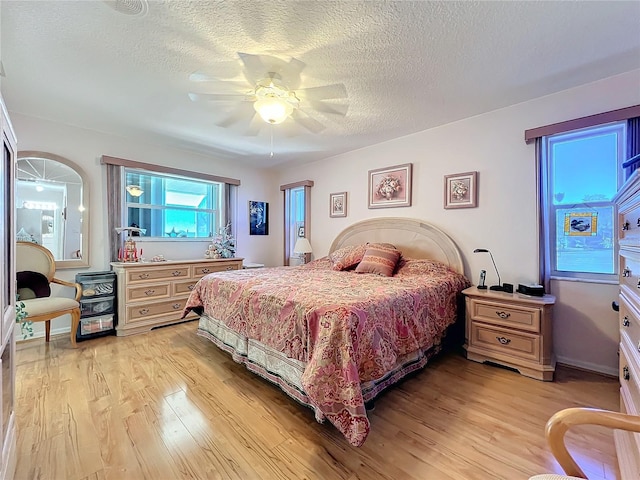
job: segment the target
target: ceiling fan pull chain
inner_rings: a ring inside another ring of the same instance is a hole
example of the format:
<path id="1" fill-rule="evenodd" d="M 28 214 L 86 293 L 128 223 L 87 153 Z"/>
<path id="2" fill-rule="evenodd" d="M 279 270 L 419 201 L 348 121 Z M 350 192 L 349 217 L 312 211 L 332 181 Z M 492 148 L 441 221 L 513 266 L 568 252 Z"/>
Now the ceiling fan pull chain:
<path id="1" fill-rule="evenodd" d="M 270 153 L 270 157 L 271 159 L 274 155 L 273 146 L 273 124 L 271 124 L 270 127 L 270 140 L 271 144 Z"/>

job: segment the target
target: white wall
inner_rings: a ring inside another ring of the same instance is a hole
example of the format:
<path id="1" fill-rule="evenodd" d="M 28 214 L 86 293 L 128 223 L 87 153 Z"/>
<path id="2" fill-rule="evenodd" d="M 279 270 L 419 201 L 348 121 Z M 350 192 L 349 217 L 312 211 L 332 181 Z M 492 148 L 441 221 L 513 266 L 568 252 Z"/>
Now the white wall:
<path id="1" fill-rule="evenodd" d="M 538 275 L 535 155 L 533 144 L 524 144 L 524 130 L 640 103 L 640 69 L 632 72 L 401 138 L 295 168 L 280 169 L 276 183 L 283 184 L 306 179 L 316 182 L 312 190 L 312 244 L 316 258 L 326 254 L 333 238 L 347 225 L 363 219 L 382 216 L 414 217 L 427 220 L 447 232 L 458 245 L 464 257 L 466 274 L 476 284 L 480 269 L 487 270 L 487 284 L 498 283 L 488 254 L 472 254 L 475 248 L 487 248 L 492 251 L 503 281 L 515 284 L 537 282 Z M 554 322 L 556 355 L 564 362 L 589 367 L 610 373 L 616 372 L 617 321 L 614 314 L 609 312 L 606 318 L 588 311 L 579 312 L 573 307 L 579 303 L 568 287 L 564 292 L 560 288 L 552 292 L 558 296 Z M 413 199 L 411 207 L 369 210 L 367 206 L 367 170 L 403 163 L 413 163 Z M 444 174 L 479 171 L 479 206 L 475 208 L 444 210 L 443 205 Z M 348 191 L 348 216 L 344 218 L 329 218 L 329 193 Z M 590 294 L 603 296 L 597 301 L 608 307 L 617 294 L 616 286 L 597 285 Z"/>
<path id="2" fill-rule="evenodd" d="M 90 268 L 78 270 L 59 270 L 56 275 L 62 279 L 73 280 L 78 272 L 109 270 L 107 224 L 107 201 L 104 166 L 100 164 L 100 156 L 105 155 L 239 179 L 242 184 L 238 187 L 237 254 L 248 262 L 262 263 L 268 266 L 280 265 L 282 261 L 281 249 L 282 235 L 276 225 L 282 225 L 281 209 L 276 208 L 281 204 L 280 192 L 275 184 L 274 174 L 267 171 L 242 166 L 237 163 L 222 162 L 206 156 L 118 137 L 9 112 L 18 138 L 18 151 L 29 150 L 49 152 L 66 158 L 80 166 L 89 178 L 90 203 L 86 212 L 89 220 L 90 238 Z M 148 242 L 143 245 L 145 258 L 161 252 L 168 259 L 204 258 L 207 242 L 182 242 L 169 244 L 165 242 Z M 270 236 L 250 236 L 248 230 L 248 200 L 266 201 L 270 203 Z M 52 333 L 59 333 L 70 329 L 70 318 L 63 317 L 52 322 Z M 34 329 L 36 336 L 43 333 L 43 324 L 35 324 Z M 65 289 L 67 296 L 72 296 L 70 290 Z"/>

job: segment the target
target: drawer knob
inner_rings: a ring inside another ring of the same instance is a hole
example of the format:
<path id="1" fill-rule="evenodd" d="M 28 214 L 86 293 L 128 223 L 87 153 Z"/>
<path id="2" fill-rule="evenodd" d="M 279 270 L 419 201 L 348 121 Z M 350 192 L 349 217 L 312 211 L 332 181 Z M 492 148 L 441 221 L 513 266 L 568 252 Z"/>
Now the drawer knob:
<path id="1" fill-rule="evenodd" d="M 175 271 L 173 271 L 172 274 L 175 278 L 176 277 L 181 275 L 181 271 L 177 270 Z"/>
<path id="2" fill-rule="evenodd" d="M 631 274 L 631 270 L 627 267 L 626 266 L 623 270 L 622 275 L 624 277 L 629 277 Z"/>
<path id="3" fill-rule="evenodd" d="M 149 296 L 154 294 L 155 292 L 155 290 L 153 289 L 149 289 L 144 292 L 145 294 L 145 295 Z"/>
<path id="4" fill-rule="evenodd" d="M 176 303 L 172 305 L 173 309 L 176 310 L 177 310 L 181 308 L 181 304 L 180 303 Z"/>
<path id="5" fill-rule="evenodd" d="M 226 269 L 226 270 L 230 271 L 228 270 L 234 270 L 234 267 L 232 266 L 227 266 Z"/>
<path id="6" fill-rule="evenodd" d="M 629 230 L 629 222 L 624 222 L 622 226 L 622 231 L 626 231 Z"/>
<path id="7" fill-rule="evenodd" d="M 145 315 L 149 313 L 149 309 L 147 308 L 143 308 L 139 310 L 139 312 L 141 315 Z"/>
<path id="8" fill-rule="evenodd" d="M 623 379 L 627 381 L 631 380 L 630 379 L 630 374 L 628 366 L 624 366 L 623 369 Z"/>
<path id="9" fill-rule="evenodd" d="M 511 341 L 511 340 L 505 337 L 498 337 L 497 335 L 496 339 L 500 344 L 504 345 L 508 345 Z"/>
<path id="10" fill-rule="evenodd" d="M 208 268 L 203 268 L 202 271 L 202 273 L 206 274 L 210 273 L 211 270 Z"/>
<path id="11" fill-rule="evenodd" d="M 510 313 L 502 311 L 496 311 L 496 315 L 497 314 L 499 318 L 504 319 L 506 319 L 510 317 Z"/>
<path id="12" fill-rule="evenodd" d="M 149 274 L 147 273 L 142 273 L 138 275 L 140 279 L 145 279 L 149 277 Z"/>
<path id="13" fill-rule="evenodd" d="M 630 326 L 630 322 L 628 316 L 625 316 L 622 321 L 622 326 L 624 327 L 628 327 Z"/>
<path id="14" fill-rule="evenodd" d="M 189 284 L 191 285 L 187 285 L 189 286 L 187 287 L 189 291 L 192 291 L 193 290 L 195 286 L 194 284 Z"/>

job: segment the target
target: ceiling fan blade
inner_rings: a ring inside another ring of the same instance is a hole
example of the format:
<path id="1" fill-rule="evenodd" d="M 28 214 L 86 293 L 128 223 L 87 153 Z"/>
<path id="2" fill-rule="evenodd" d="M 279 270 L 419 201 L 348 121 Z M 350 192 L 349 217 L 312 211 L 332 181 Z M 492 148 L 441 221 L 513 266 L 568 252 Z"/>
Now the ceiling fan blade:
<path id="1" fill-rule="evenodd" d="M 250 95 L 239 93 L 234 94 L 212 93 L 189 93 L 189 98 L 193 101 L 251 101 L 252 99 Z"/>
<path id="2" fill-rule="evenodd" d="M 273 67 L 271 71 L 280 75 L 280 76 L 289 89 L 295 89 L 299 87 L 301 80 L 301 73 L 307 64 L 293 57 L 288 61 L 284 61 L 273 57 Z"/>
<path id="3" fill-rule="evenodd" d="M 209 82 L 216 83 L 220 90 L 224 89 L 235 90 L 249 90 L 253 87 L 246 82 L 242 81 L 225 80 L 215 76 L 215 74 L 204 71 L 197 71 L 190 74 L 189 79 L 192 82 L 198 83 Z"/>
<path id="4" fill-rule="evenodd" d="M 341 104 L 329 103 L 321 101 L 309 100 L 308 102 L 313 108 L 315 110 L 323 113 L 334 114 L 342 116 L 346 116 L 349 106 L 348 104 Z"/>
<path id="5" fill-rule="evenodd" d="M 321 123 L 300 110 L 301 109 L 297 109 L 292 112 L 291 116 L 293 119 L 295 121 L 308 130 L 313 133 L 318 133 L 324 130 L 327 127 Z"/>
<path id="6" fill-rule="evenodd" d="M 265 64 L 261 55 L 255 55 L 246 53 L 238 52 L 239 57 L 245 68 L 245 76 L 251 84 L 256 84 L 260 80 L 265 77 L 270 70 L 268 65 Z"/>
<path id="7" fill-rule="evenodd" d="M 251 120 L 248 128 L 244 135 L 249 136 L 257 136 L 262 126 L 266 124 L 261 118 L 258 114 L 254 114 Z"/>
<path id="8" fill-rule="evenodd" d="M 227 128 L 242 122 L 253 115 L 255 112 L 253 109 L 253 104 L 249 103 L 241 103 L 236 106 L 230 113 L 230 114 L 221 121 L 215 124 L 220 127 Z"/>
<path id="9" fill-rule="evenodd" d="M 321 101 L 320 100 L 338 99 L 347 98 L 347 91 L 344 84 L 340 83 L 341 84 L 334 84 L 316 87 L 313 87 L 296 90 L 296 94 L 301 99 Z"/>

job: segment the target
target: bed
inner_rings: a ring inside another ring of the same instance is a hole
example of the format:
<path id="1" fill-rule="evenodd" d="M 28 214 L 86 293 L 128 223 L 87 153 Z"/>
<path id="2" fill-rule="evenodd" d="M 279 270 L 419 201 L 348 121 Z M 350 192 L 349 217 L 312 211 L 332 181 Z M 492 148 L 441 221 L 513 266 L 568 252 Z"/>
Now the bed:
<path id="1" fill-rule="evenodd" d="M 378 218 L 355 223 L 339 234 L 331 245 L 329 255 L 301 266 L 254 269 L 214 273 L 202 278 L 193 289 L 187 302 L 184 315 L 192 310 L 201 315 L 197 333 L 229 353 L 235 361 L 242 363 L 251 371 L 276 384 L 287 394 L 313 410 L 317 421 L 329 420 L 353 446 L 362 446 L 370 430 L 366 407 L 383 391 L 409 374 L 422 368 L 440 349 L 446 334 L 456 322 L 460 292 L 470 284 L 464 276 L 461 256 L 454 242 L 436 227 L 420 220 L 400 218 Z M 372 266 L 376 272 L 379 255 L 396 258 L 391 245 L 403 253 L 394 266 L 392 276 L 357 272 Z"/>

